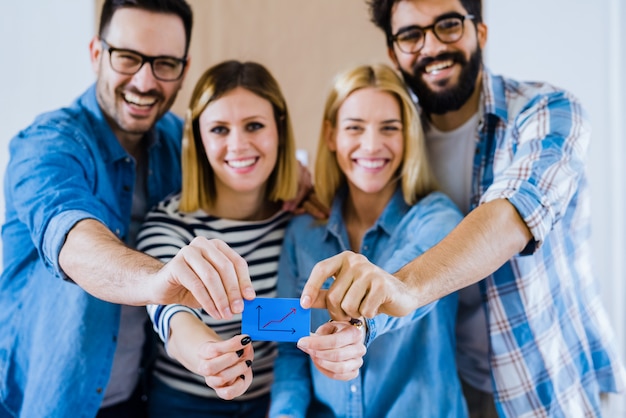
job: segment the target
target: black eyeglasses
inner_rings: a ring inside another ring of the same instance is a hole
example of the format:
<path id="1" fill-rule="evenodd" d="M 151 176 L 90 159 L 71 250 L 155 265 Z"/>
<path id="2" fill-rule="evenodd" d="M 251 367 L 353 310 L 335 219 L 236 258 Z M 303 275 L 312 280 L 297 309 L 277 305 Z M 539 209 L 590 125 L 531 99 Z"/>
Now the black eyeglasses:
<path id="1" fill-rule="evenodd" d="M 464 21 L 467 19 L 473 19 L 474 15 L 469 14 L 463 15 L 456 13 L 452 13 L 441 16 L 431 25 L 423 27 L 415 25 L 404 28 L 390 38 L 396 43 L 402 52 L 411 54 L 419 51 L 423 48 L 425 41 L 426 31 L 431 30 L 436 38 L 443 43 L 453 43 L 459 40 L 463 36 L 464 30 Z"/>
<path id="2" fill-rule="evenodd" d="M 150 64 L 154 77 L 159 80 L 164 81 L 174 81 L 180 79 L 187 63 L 186 57 L 182 58 L 167 56 L 147 56 L 133 50 L 116 48 L 108 44 L 105 40 L 101 39 L 102 45 L 109 53 L 111 67 L 117 72 L 126 75 L 133 75 L 137 73 L 147 61 Z"/>

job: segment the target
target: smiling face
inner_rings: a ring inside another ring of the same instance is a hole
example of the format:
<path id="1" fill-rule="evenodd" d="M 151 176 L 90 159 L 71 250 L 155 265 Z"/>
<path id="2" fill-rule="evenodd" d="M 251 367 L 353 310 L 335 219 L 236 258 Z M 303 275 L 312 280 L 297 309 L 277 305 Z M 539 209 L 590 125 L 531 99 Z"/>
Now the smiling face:
<path id="1" fill-rule="evenodd" d="M 408 54 L 401 51 L 395 43 L 389 51 L 390 56 L 402 74 L 406 83 L 418 96 L 421 107 L 428 113 L 441 114 L 457 110 L 467 102 L 474 91 L 480 74 L 482 63 L 482 50 L 486 41 L 486 26 L 481 23 L 476 24 L 468 17 L 464 22 L 463 34 L 459 40 L 453 43 L 444 43 L 437 39 L 431 31 L 427 31 L 423 48 L 417 52 Z M 458 0 L 401 0 L 393 6 L 391 20 L 391 30 L 393 34 L 413 25 L 424 27 L 431 25 L 439 18 L 451 13 L 457 13 L 464 16 L 468 13 Z"/>
<path id="2" fill-rule="evenodd" d="M 379 194 L 382 199 L 388 199 L 394 192 L 399 168 L 402 162 L 404 148 L 401 109 L 398 100 L 390 93 L 369 87 L 354 91 L 345 99 L 338 112 L 336 126 L 328 131 L 327 140 L 329 149 L 335 152 L 339 167 L 346 177 L 350 191 L 353 196 L 357 193 Z"/>
<path id="3" fill-rule="evenodd" d="M 237 87 L 214 101 L 209 103 L 199 118 L 200 132 L 204 148 L 215 177 L 216 192 L 219 197 L 247 194 L 254 194 L 264 196 L 267 182 L 277 163 L 279 142 L 273 107 L 269 101 L 241 87 Z"/>
<path id="4" fill-rule="evenodd" d="M 160 81 L 154 77 L 150 64 L 145 63 L 135 75 L 120 74 L 111 68 L 109 53 L 97 37 L 92 40 L 90 47 L 92 64 L 97 74 L 97 96 L 98 102 L 112 129 L 122 144 L 130 146 L 137 143 L 171 107 L 182 84 L 184 76 L 175 81 Z M 134 8 L 123 8 L 116 11 L 103 38 L 111 47 L 132 50 L 148 56 L 167 56 L 184 58 L 186 41 L 184 26 L 181 18 L 174 14 L 156 13 Z"/>

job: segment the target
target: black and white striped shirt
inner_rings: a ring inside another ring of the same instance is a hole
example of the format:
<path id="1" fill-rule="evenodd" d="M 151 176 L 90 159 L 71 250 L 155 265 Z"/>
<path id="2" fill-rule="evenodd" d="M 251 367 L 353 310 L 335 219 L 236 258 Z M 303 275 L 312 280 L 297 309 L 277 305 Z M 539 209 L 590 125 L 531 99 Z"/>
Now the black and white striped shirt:
<path id="1" fill-rule="evenodd" d="M 254 289 L 258 297 L 275 297 L 276 287 L 278 262 L 286 226 L 291 216 L 288 212 L 280 211 L 270 218 L 262 221 L 244 221 L 219 218 L 210 215 L 203 211 L 197 211 L 193 213 L 181 213 L 179 210 L 180 194 L 162 202 L 148 214 L 138 237 L 137 248 L 165 262 L 174 257 L 181 248 L 188 244 L 197 236 L 222 240 L 246 260 Z M 241 314 L 234 315 L 231 320 L 216 320 L 200 309 L 194 309 L 181 305 L 149 305 L 148 313 L 161 340 L 166 344 L 169 333 L 169 322 L 173 314 L 184 311 L 194 314 L 210 327 L 223 339 L 228 339 L 241 333 Z M 210 398 L 219 398 L 214 390 L 206 385 L 204 378 L 191 372 L 167 354 L 164 344 L 159 344 L 154 373 L 157 377 L 173 388 L 187 393 Z M 277 353 L 275 343 L 258 341 L 253 343 L 255 358 L 252 366 L 254 379 L 247 391 L 238 400 L 249 400 L 269 393 L 273 377 L 273 364 Z"/>

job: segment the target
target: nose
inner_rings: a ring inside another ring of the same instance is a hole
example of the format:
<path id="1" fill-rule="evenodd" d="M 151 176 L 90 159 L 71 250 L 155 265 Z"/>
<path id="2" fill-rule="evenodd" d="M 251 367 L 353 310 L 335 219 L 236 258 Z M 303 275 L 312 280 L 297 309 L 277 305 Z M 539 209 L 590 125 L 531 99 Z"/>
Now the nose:
<path id="1" fill-rule="evenodd" d="M 137 89 L 142 92 L 147 92 L 156 88 L 157 86 L 157 80 L 154 76 L 151 66 L 149 62 L 144 62 L 141 68 L 133 75 L 132 82 Z"/>
<path id="2" fill-rule="evenodd" d="M 249 142 L 247 133 L 237 128 L 231 130 L 230 134 L 227 141 L 228 150 L 234 152 L 239 152 L 244 150 L 248 148 Z"/>
<path id="3" fill-rule="evenodd" d="M 435 56 L 439 54 L 445 48 L 445 44 L 438 39 L 434 34 L 433 30 L 431 29 L 426 31 L 424 35 L 423 46 L 419 52 L 420 55 L 431 56 Z"/>
<path id="4" fill-rule="evenodd" d="M 380 146 L 381 141 L 379 141 L 378 134 L 374 129 L 366 129 L 361 138 L 360 148 L 369 153 L 375 153 Z"/>

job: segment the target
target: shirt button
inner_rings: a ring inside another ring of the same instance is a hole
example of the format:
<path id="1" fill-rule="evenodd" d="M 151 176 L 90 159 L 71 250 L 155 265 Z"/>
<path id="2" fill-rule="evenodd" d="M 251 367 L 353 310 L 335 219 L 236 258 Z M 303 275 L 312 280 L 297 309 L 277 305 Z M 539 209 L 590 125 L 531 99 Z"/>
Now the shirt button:
<path id="1" fill-rule="evenodd" d="M 126 159 L 125 157 L 125 162 L 128 163 L 132 162 L 131 161 L 131 160 L 128 156 Z"/>
<path id="2" fill-rule="evenodd" d="M 369 246 L 367 245 L 366 244 L 363 248 L 364 250 L 368 250 Z"/>
<path id="3" fill-rule="evenodd" d="M 96 390 L 97 393 L 100 394 L 102 393 L 103 389 L 100 387 L 99 386 Z"/>
<path id="4" fill-rule="evenodd" d="M 124 185 L 123 188 L 123 189 L 125 192 L 129 192 L 131 189 L 132 188 L 128 185 Z"/>
<path id="5" fill-rule="evenodd" d="M 115 230 L 116 235 L 120 236 L 118 235 L 120 235 L 120 230 L 118 229 Z"/>
<path id="6" fill-rule="evenodd" d="M 350 391 L 353 393 L 356 393 L 357 392 L 357 388 L 356 385 L 351 385 L 350 387 Z"/>

